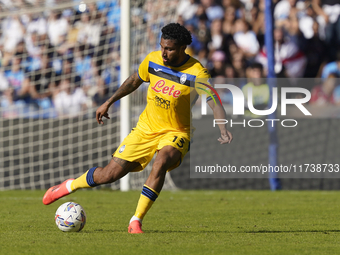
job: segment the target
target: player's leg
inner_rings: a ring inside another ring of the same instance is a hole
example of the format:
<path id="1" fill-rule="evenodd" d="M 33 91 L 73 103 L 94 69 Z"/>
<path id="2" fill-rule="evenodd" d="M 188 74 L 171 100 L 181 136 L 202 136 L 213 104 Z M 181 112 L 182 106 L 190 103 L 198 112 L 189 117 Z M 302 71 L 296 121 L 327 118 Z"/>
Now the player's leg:
<path id="1" fill-rule="evenodd" d="M 54 186 L 47 190 L 43 198 L 43 204 L 47 205 L 79 189 L 84 188 L 91 188 L 102 184 L 111 183 L 121 178 L 134 169 L 141 165 L 137 162 L 131 162 L 121 159 L 114 157 L 107 166 L 103 167 L 94 167 L 90 169 L 82 175 L 76 179 L 69 179 L 65 181 L 61 184 Z"/>
<path id="2" fill-rule="evenodd" d="M 85 173 L 71 183 L 70 187 L 72 191 L 83 188 L 89 188 L 104 184 L 115 182 L 140 165 L 138 162 L 131 162 L 115 157 L 113 157 L 109 164 L 105 168 L 99 167 L 94 167 L 90 169 Z"/>
<path id="3" fill-rule="evenodd" d="M 182 155 L 180 151 L 173 147 L 168 145 L 162 148 L 158 153 L 155 160 L 150 174 L 143 187 L 142 193 L 138 202 L 137 208 L 135 213 L 133 217 L 131 218 L 128 230 L 129 233 L 144 233 L 141 229 L 142 221 L 144 217 L 154 202 L 157 198 L 163 186 L 167 170 L 177 165 L 180 160 Z"/>

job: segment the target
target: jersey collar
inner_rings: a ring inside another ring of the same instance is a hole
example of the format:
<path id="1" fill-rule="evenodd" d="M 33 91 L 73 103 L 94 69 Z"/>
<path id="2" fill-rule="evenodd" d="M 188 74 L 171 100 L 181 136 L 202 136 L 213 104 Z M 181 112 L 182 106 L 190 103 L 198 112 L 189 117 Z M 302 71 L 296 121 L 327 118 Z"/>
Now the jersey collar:
<path id="1" fill-rule="evenodd" d="M 190 55 L 186 54 L 186 59 L 185 57 L 184 62 L 183 60 L 180 64 L 176 65 L 171 65 L 171 67 L 179 67 L 183 65 L 190 59 Z"/>

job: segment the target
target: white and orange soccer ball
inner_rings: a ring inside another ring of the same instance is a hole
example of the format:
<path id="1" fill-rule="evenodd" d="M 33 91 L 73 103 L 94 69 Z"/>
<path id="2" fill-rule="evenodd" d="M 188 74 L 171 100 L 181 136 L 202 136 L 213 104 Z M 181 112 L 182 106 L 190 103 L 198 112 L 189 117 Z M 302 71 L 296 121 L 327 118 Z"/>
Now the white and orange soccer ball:
<path id="1" fill-rule="evenodd" d="M 81 231 L 84 227 L 86 223 L 86 214 L 82 206 L 76 203 L 72 202 L 67 202 L 63 204 L 57 209 L 57 210 L 55 214 L 55 222 L 59 229 L 65 232 L 77 232 Z"/>

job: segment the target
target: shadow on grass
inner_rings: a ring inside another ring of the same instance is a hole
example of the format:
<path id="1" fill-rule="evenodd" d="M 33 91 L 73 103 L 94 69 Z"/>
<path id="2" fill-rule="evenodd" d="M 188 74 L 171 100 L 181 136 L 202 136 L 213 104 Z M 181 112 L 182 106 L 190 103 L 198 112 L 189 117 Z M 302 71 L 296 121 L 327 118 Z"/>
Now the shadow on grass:
<path id="1" fill-rule="evenodd" d="M 85 233 L 124 233 L 128 231 L 126 230 L 127 231 L 120 229 L 96 229 L 94 230 L 83 230 L 80 232 Z"/>
<path id="2" fill-rule="evenodd" d="M 192 231 L 176 230 L 147 230 L 144 232 L 149 233 L 188 233 L 199 232 L 197 231 Z"/>
<path id="3" fill-rule="evenodd" d="M 147 234 L 156 234 L 185 233 L 212 233 L 239 234 L 245 233 L 248 234 L 264 234 L 269 233 L 267 234 L 284 233 L 322 233 L 326 234 L 331 233 L 340 233 L 340 230 L 334 229 L 332 230 L 269 230 L 247 231 L 235 231 L 207 230 L 203 230 L 199 231 L 191 230 L 145 230 L 146 235 Z M 94 230 L 83 230 L 82 233 L 127 233 L 127 230 L 119 229 L 98 229 Z"/>
<path id="4" fill-rule="evenodd" d="M 200 230 L 202 231 L 189 230 L 148 230 L 147 233 L 217 233 L 234 234 L 238 233 L 239 234 L 244 233 L 248 234 L 249 233 L 257 233 L 262 234 L 269 233 L 322 233 L 326 234 L 331 233 L 340 233 L 340 230 L 268 230 L 248 231 L 235 231 L 207 230 Z"/>
<path id="5" fill-rule="evenodd" d="M 283 231 L 277 230 L 259 230 L 257 231 L 246 231 L 243 233 L 322 233 L 326 234 L 331 233 L 340 233 L 340 230 L 281 230 Z"/>

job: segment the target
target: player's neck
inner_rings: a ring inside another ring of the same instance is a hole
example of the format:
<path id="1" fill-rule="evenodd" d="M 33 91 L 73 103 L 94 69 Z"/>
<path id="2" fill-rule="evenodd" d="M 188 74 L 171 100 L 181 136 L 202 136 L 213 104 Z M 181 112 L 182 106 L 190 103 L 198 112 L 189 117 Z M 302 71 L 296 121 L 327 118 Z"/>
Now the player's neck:
<path id="1" fill-rule="evenodd" d="M 177 63 L 178 64 L 170 65 L 172 67 L 179 67 L 186 63 L 188 61 L 190 57 L 191 56 L 185 53 L 179 60 Z"/>

